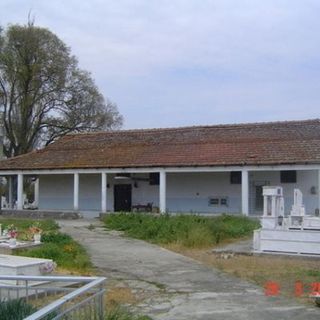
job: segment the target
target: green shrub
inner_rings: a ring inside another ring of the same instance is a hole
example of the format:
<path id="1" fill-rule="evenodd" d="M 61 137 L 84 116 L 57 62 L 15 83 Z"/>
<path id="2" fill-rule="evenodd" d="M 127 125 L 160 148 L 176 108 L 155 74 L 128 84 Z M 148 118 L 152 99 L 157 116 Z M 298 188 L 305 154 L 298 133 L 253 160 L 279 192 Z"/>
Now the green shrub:
<path id="1" fill-rule="evenodd" d="M 45 243 L 53 243 L 61 245 L 66 244 L 67 244 L 73 241 L 71 237 L 69 235 L 55 231 L 56 232 L 52 232 L 44 233 L 41 238 L 41 241 Z"/>
<path id="2" fill-rule="evenodd" d="M 320 270 L 307 270 L 305 271 L 306 275 L 313 277 L 317 277 L 320 278 Z"/>
<path id="3" fill-rule="evenodd" d="M 121 213 L 119 214 L 112 214 L 105 217 L 104 222 L 108 228 L 124 231 L 126 235 L 140 239 L 162 244 L 179 243 L 187 247 L 206 247 L 224 240 L 240 238 L 252 234 L 253 230 L 259 227 L 259 223 L 256 221 L 243 216 L 224 215 L 213 217 L 206 217 L 195 215 L 183 215 L 171 216 L 167 214 L 158 216 L 147 214 L 137 213 L 133 214 Z"/>
<path id="4" fill-rule="evenodd" d="M 28 316 L 36 312 L 37 310 L 34 306 L 26 302 L 25 300 L 21 299 L 16 299 L 14 300 L 4 301 L 0 301 L 0 320 L 22 320 L 24 319 Z M 54 311 L 48 315 L 43 318 L 43 320 L 51 320 L 57 316 L 56 312 Z"/>
<path id="5" fill-rule="evenodd" d="M 59 246 L 55 244 L 51 243 L 49 244 L 43 245 L 28 251 L 22 251 L 21 255 L 25 256 L 41 258 L 46 259 L 51 259 L 55 261 L 55 262 L 59 264 L 59 262 L 62 258 L 63 252 Z"/>
<path id="6" fill-rule="evenodd" d="M 7 320 L 21 320 L 35 312 L 36 312 L 36 308 L 21 299 L 17 300 L 4 301 L 0 302 L 0 319 Z"/>

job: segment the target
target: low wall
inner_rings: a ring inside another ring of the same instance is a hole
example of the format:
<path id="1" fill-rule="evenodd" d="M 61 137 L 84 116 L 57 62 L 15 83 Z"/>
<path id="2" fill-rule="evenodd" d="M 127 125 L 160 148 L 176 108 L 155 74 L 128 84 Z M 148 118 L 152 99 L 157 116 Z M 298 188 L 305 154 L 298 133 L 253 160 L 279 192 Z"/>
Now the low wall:
<path id="1" fill-rule="evenodd" d="M 43 219 L 70 219 L 68 220 L 82 218 L 82 216 L 79 212 L 69 211 L 56 211 L 34 210 L 1 210 L 0 213 L 0 217 L 17 218 L 22 218 Z"/>
<path id="2" fill-rule="evenodd" d="M 258 252 L 278 252 L 300 254 L 305 254 L 320 255 L 320 232 L 311 230 L 272 230 L 260 229 L 254 231 L 254 250 Z"/>

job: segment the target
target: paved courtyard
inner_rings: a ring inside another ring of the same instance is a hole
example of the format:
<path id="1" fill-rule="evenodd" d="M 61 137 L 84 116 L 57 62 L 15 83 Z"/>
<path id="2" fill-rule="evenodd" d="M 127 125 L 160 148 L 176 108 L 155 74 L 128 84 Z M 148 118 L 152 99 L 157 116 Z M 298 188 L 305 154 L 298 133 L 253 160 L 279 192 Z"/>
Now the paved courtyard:
<path id="1" fill-rule="evenodd" d="M 59 221 L 63 231 L 69 234 L 87 248 L 95 266 L 107 277 L 109 282 L 116 286 L 126 286 L 131 288 L 133 292 L 142 298 L 134 308 L 140 313 L 147 314 L 154 319 L 179 320 L 198 320 L 212 319 L 216 320 L 267 319 L 288 319 L 292 320 L 305 319 L 320 319 L 320 309 L 315 307 L 307 307 L 281 297 L 266 297 L 262 289 L 250 283 L 223 273 L 215 269 L 209 268 L 191 259 L 151 244 L 139 240 L 129 239 L 114 231 L 106 231 L 100 222 L 93 220 L 74 220 L 72 221 Z M 88 228 L 89 224 L 95 225 L 94 229 Z"/>

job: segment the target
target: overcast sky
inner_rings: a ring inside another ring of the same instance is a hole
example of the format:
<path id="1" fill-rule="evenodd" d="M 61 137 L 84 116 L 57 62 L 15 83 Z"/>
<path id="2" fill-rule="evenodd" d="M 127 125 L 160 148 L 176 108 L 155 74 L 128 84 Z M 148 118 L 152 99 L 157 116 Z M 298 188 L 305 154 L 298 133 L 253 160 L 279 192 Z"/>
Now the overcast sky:
<path id="1" fill-rule="evenodd" d="M 30 9 L 37 25 L 47 27 L 64 41 L 78 58 L 81 67 L 91 72 L 101 92 L 117 104 L 125 119 L 124 128 L 165 127 L 227 123 L 318 118 L 320 99 L 320 0 L 112 0 L 56 0 L 52 1 L 34 0 L 0 0 L 0 25 L 5 26 L 9 23 L 26 23 Z"/>

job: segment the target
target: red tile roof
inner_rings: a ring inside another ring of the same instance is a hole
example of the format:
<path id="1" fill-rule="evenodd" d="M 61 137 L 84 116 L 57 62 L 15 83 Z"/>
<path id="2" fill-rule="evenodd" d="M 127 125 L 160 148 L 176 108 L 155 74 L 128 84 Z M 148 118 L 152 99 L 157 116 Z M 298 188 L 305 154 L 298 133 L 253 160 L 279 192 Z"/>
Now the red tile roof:
<path id="1" fill-rule="evenodd" d="M 189 166 L 212 166 L 253 165 L 302 164 L 320 164 L 320 119 L 313 120 L 263 123 L 224 125 L 142 130 L 129 130 L 81 134 L 70 134 L 41 150 L 36 151 L 0 162 L 0 170 L 56 169 L 85 168 L 115 168 Z"/>

